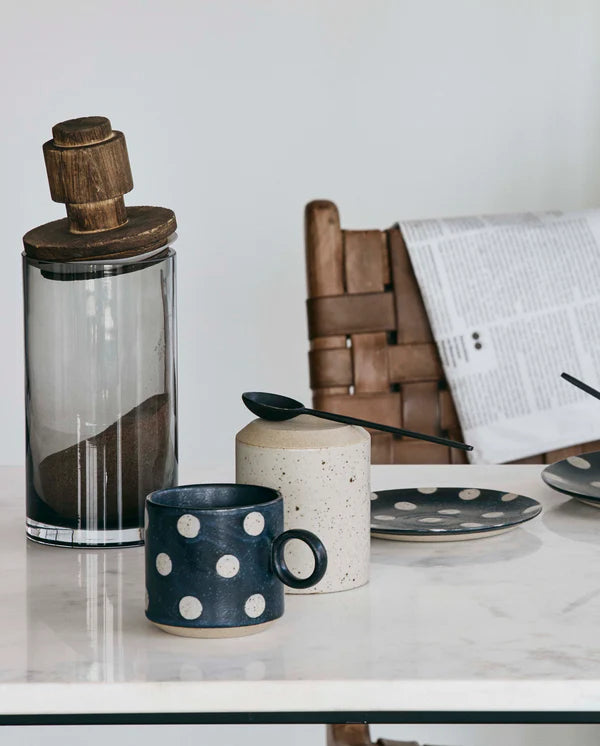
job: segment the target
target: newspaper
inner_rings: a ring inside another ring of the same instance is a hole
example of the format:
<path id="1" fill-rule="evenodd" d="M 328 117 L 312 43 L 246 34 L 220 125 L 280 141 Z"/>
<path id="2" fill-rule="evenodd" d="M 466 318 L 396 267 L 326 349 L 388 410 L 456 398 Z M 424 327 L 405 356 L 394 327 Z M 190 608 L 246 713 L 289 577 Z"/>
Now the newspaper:
<path id="1" fill-rule="evenodd" d="M 476 449 L 468 455 L 472 463 L 501 463 L 600 438 L 600 403 L 560 378 L 563 370 L 600 389 L 600 209 L 573 213 L 553 212 L 487 216 L 401 222 L 401 226 L 466 440 Z"/>

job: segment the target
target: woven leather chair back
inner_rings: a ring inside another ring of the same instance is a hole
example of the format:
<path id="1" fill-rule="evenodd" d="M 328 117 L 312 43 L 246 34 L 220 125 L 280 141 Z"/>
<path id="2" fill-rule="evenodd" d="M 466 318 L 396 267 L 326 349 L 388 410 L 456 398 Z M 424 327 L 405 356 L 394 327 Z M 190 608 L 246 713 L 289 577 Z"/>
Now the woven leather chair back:
<path id="1" fill-rule="evenodd" d="M 309 368 L 314 407 L 422 432 L 458 439 L 463 438 L 452 398 L 445 380 L 427 316 L 401 232 L 397 227 L 386 230 L 341 230 L 338 208 L 330 201 L 313 201 L 305 207 L 305 227 L 308 289 Z M 465 463 L 466 457 L 462 451 L 424 442 L 372 431 L 372 462 L 416 464 Z M 549 463 L 585 451 L 600 450 L 600 442 L 592 442 L 535 456 L 517 463 Z"/>

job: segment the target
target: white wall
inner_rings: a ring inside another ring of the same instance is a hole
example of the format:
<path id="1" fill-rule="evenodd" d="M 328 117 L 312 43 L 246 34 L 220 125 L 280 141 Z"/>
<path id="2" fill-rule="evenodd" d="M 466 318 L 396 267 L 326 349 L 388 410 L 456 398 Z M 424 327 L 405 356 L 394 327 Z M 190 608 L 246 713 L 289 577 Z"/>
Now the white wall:
<path id="1" fill-rule="evenodd" d="M 104 114 L 126 133 L 136 185 L 129 204 L 163 204 L 175 208 L 179 223 L 180 443 L 183 464 L 231 464 L 233 434 L 248 418 L 238 398 L 243 389 L 283 391 L 308 401 L 302 220 L 304 202 L 319 196 L 337 200 L 346 227 L 385 227 L 401 217 L 597 205 L 600 200 L 600 6 L 593 0 L 289 0 L 162 0 L 62 0 L 3 2 L 0 30 L 2 133 L 0 140 L 0 212 L 4 237 L 0 297 L 2 332 L 0 462 L 23 463 L 20 237 L 29 227 L 62 216 L 64 207 L 50 203 L 41 150 L 53 123 L 73 116 Z M 446 738 L 460 741 L 455 728 Z"/>
<path id="2" fill-rule="evenodd" d="M 529 208 L 577 207 L 595 204 L 600 196 L 600 6 L 592 0 L 453 0 L 327 0 L 162 2 L 125 0 L 61 1 L 23 0 L 5 5 L 0 30 L 2 125 L 0 198 L 4 243 L 0 298 L 3 348 L 1 455 L 5 463 L 23 462 L 20 237 L 29 227 L 64 215 L 64 206 L 50 202 L 41 150 L 54 122 L 77 115 L 104 113 L 127 135 L 136 188 L 127 198 L 131 204 L 163 204 L 175 208 L 179 220 L 180 416 L 182 461 L 206 464 L 229 462 L 234 432 L 248 419 L 238 394 L 252 388 L 281 391 L 309 400 L 302 223 L 304 202 L 320 196 L 337 200 L 347 227 L 385 227 L 398 218 Z"/>

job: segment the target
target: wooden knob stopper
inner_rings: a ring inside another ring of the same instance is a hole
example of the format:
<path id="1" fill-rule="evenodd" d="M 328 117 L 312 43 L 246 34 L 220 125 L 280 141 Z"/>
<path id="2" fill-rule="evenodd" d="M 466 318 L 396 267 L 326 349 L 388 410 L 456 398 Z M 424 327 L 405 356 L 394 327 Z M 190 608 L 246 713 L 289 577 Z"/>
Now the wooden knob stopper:
<path id="1" fill-rule="evenodd" d="M 33 259 L 52 262 L 93 261 L 133 258 L 162 248 L 166 250 L 168 242 L 173 238 L 177 225 L 174 211 L 163 207 L 142 206 L 126 207 L 122 196 L 134 187 L 123 132 L 113 131 L 110 121 L 104 117 L 86 117 L 58 123 L 52 129 L 53 139 L 43 145 L 43 149 L 52 199 L 66 204 L 67 217 L 30 229 L 23 238 L 26 256 Z"/>
<path id="2" fill-rule="evenodd" d="M 104 117 L 85 117 L 62 122 L 52 127 L 53 139 L 43 144 L 43 149 L 52 200 L 58 202 L 65 203 L 71 233 L 99 232 L 119 227 L 127 223 L 127 215 L 123 195 L 134 187 L 125 140 L 122 132 L 112 130 L 110 121 Z"/>

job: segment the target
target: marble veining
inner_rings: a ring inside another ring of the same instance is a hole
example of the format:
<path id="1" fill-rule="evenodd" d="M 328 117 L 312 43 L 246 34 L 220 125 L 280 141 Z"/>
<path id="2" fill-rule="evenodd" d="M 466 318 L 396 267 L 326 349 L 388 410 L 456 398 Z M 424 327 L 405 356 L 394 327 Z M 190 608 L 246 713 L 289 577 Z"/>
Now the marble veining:
<path id="1" fill-rule="evenodd" d="M 253 637 L 222 640 L 192 640 L 166 635 L 144 619 L 143 548 L 80 550 L 41 546 L 25 541 L 22 469 L 0 468 L 2 583 L 0 587 L 0 712 L 144 711 L 226 710 L 423 709 L 440 710 L 567 709 L 600 710 L 600 512 L 542 484 L 539 466 L 374 466 L 371 486 L 376 490 L 434 484 L 442 486 L 469 484 L 532 496 L 544 504 L 544 514 L 510 533 L 478 541 L 443 544 L 406 544 L 373 540 L 370 584 L 344 593 L 286 597 L 285 615 L 273 628 Z M 223 480 L 228 474 L 202 475 L 186 473 L 185 482 Z M 102 696 L 87 684 L 102 684 Z"/>

